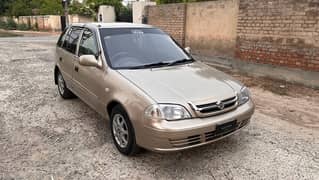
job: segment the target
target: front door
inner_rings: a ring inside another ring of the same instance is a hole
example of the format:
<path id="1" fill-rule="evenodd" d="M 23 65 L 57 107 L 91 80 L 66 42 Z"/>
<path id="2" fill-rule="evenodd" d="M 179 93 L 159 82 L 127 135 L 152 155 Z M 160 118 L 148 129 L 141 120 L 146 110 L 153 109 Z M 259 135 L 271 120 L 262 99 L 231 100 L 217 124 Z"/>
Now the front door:
<path id="1" fill-rule="evenodd" d="M 103 79 L 105 76 L 105 72 L 103 68 L 100 68 L 80 65 L 78 60 L 74 62 L 74 66 L 76 70 L 73 76 L 73 80 L 74 84 L 77 89 L 81 89 L 83 91 L 84 95 L 82 99 L 100 113 L 103 114 L 105 111 L 104 103 L 102 101 L 100 97 L 105 94 L 103 83 Z M 97 46 L 97 41 L 95 33 L 91 30 L 85 28 L 83 32 L 81 40 L 79 44 L 79 48 L 78 53 L 79 57 L 83 55 L 94 55 L 97 59 L 100 58 L 98 44 Z"/>

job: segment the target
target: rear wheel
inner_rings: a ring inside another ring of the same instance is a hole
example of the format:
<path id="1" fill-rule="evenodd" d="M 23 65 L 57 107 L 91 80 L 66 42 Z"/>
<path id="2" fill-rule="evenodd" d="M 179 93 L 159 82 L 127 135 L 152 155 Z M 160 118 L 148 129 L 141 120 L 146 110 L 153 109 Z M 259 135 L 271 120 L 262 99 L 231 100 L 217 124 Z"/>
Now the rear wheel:
<path id="1" fill-rule="evenodd" d="M 66 86 L 64 79 L 61 73 L 59 72 L 58 71 L 57 78 L 57 82 L 59 94 L 60 94 L 62 98 L 67 99 L 74 98 L 75 96 Z"/>
<path id="2" fill-rule="evenodd" d="M 117 105 L 112 109 L 111 116 L 111 129 L 113 141 L 116 147 L 122 154 L 127 155 L 133 155 L 139 152 L 139 148 L 137 144 L 136 143 L 135 135 L 133 127 L 129 119 L 127 114 L 123 108 L 121 106 Z"/>

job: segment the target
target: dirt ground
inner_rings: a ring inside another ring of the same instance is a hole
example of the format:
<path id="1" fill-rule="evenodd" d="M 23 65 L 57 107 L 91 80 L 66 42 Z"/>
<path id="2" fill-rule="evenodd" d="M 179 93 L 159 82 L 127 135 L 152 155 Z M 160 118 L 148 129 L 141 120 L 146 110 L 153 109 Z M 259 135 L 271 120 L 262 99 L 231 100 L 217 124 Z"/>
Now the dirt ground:
<path id="1" fill-rule="evenodd" d="M 59 96 L 53 81 L 54 47 L 57 36 L 43 36 L 41 37 L 26 37 L 0 38 L 0 164 L 0 179 L 46 179 L 50 180 L 65 179 L 212 179 L 319 179 L 319 91 L 287 83 L 264 78 L 255 78 L 230 71 L 228 72 L 249 86 L 256 105 L 256 111 L 249 126 L 233 136 L 209 145 L 185 151 L 166 154 L 155 153 L 146 151 L 134 157 L 126 157 L 119 154 L 113 145 L 107 121 L 102 118 L 79 99 L 67 100 L 62 100 Z"/>
<path id="2" fill-rule="evenodd" d="M 36 31 L 26 31 L 12 30 L 8 30 L 0 29 L 0 37 L 12 37 L 21 36 L 28 37 L 32 37 L 47 36 L 58 35 L 61 33 L 57 32 L 51 32 L 47 31 L 49 32 L 41 31 L 42 32 Z"/>
<path id="3" fill-rule="evenodd" d="M 20 35 L 13 33 L 5 31 L 4 31 L 0 29 L 0 37 L 13 37 L 20 36 Z"/>

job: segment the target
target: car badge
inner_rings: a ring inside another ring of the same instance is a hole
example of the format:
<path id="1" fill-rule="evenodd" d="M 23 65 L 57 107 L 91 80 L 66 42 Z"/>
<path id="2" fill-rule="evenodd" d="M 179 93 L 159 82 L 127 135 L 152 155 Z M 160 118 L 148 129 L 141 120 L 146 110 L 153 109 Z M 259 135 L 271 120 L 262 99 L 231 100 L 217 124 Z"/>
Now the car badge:
<path id="1" fill-rule="evenodd" d="M 224 103 L 220 101 L 219 100 L 216 104 L 219 109 L 222 110 L 223 110 L 225 105 L 224 104 Z"/>

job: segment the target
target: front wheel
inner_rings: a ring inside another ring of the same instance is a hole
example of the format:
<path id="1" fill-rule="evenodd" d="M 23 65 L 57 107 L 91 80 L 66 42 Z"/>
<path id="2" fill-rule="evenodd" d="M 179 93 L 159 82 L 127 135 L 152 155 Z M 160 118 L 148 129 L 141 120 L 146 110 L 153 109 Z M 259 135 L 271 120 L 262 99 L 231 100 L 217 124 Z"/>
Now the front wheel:
<path id="1" fill-rule="evenodd" d="M 139 149 L 138 145 L 136 143 L 134 130 L 132 125 L 125 110 L 120 106 L 117 106 L 113 108 L 111 115 L 111 129 L 113 141 L 116 147 L 122 154 L 127 155 L 133 155 L 137 153 L 138 153 Z"/>

